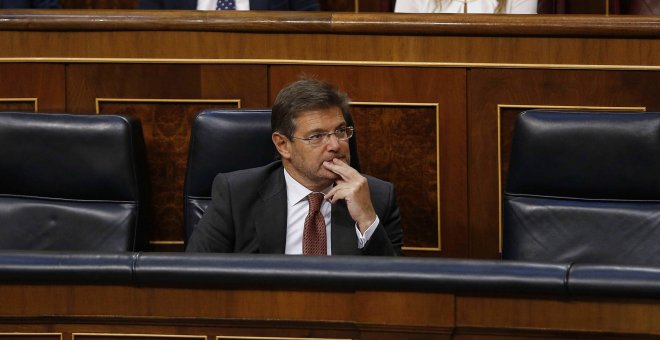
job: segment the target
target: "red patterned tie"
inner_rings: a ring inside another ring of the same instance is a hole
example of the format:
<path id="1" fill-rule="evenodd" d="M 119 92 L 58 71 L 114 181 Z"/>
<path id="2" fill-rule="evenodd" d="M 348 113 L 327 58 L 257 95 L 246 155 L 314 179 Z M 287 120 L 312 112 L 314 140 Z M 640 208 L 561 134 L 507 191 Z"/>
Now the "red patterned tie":
<path id="1" fill-rule="evenodd" d="M 323 215 L 320 211 L 321 204 L 324 196 L 322 193 L 312 193 L 307 196 L 309 203 L 309 211 L 304 223 L 303 238 L 303 255 L 327 255 L 326 227 Z"/>

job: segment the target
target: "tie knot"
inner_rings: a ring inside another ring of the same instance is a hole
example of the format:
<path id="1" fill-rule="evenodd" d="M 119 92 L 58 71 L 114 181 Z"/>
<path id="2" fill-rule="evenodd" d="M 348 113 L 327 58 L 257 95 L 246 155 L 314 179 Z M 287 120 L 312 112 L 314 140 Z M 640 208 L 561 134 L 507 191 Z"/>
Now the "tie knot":
<path id="1" fill-rule="evenodd" d="M 321 204 L 323 200 L 324 194 L 320 193 L 311 193 L 308 195 L 309 207 L 310 212 L 316 212 L 320 210 Z"/>

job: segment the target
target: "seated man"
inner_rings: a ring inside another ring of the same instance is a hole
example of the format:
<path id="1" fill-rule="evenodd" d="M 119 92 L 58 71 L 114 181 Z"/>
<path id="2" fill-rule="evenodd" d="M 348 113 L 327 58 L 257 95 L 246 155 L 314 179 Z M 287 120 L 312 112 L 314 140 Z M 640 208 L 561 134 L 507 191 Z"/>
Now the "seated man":
<path id="1" fill-rule="evenodd" d="M 320 7 L 317 0 L 219 0 L 139 0 L 139 9 L 168 9 L 211 10 L 225 10 L 229 9 L 236 10 L 273 10 L 282 11 L 295 10 L 318 11 Z"/>
<path id="2" fill-rule="evenodd" d="M 343 114 L 349 112 L 347 95 L 326 83 L 317 80 L 305 79 L 287 85 L 277 96 L 272 109 L 272 140 L 282 160 L 261 167 L 216 175 L 213 183 L 211 203 L 190 237 L 186 250 L 192 252 L 225 252 L 328 255 L 401 255 L 402 232 L 393 184 L 360 173 L 350 166 L 349 138 L 353 136 L 353 127 L 347 125 Z"/>
<path id="3" fill-rule="evenodd" d="M 57 0 L 0 0 L 0 9 L 6 9 L 29 8 L 61 8 L 61 6 Z"/>

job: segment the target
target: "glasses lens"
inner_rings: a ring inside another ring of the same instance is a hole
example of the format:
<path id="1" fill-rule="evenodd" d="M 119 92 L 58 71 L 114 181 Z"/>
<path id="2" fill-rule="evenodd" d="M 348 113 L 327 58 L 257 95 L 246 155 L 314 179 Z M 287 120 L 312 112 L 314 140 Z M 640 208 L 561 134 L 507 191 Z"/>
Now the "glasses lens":
<path id="1" fill-rule="evenodd" d="M 351 127 L 346 127 L 336 131 L 338 139 L 342 139 L 343 140 L 351 138 L 353 134 L 353 128 Z"/>
<path id="2" fill-rule="evenodd" d="M 310 136 L 307 140 L 310 144 L 315 145 L 319 145 L 325 142 L 326 139 L 327 141 L 327 135 L 321 134 L 315 134 L 317 135 Z"/>

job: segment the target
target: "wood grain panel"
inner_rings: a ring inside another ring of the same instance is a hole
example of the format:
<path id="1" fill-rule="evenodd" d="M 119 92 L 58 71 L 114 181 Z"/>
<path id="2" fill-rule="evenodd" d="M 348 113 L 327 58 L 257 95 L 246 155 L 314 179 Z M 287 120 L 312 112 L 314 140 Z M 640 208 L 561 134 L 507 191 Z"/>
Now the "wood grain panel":
<path id="1" fill-rule="evenodd" d="M 450 294 L 442 294 L 411 292 L 356 292 L 356 298 L 360 301 L 356 315 L 357 321 L 367 324 L 411 325 L 436 327 L 439 331 L 442 327 L 448 331 L 455 322 L 455 303 L 454 296 Z"/>
<path id="2" fill-rule="evenodd" d="M 45 333 L 41 334 L 35 333 L 29 333 L 14 332 L 10 333 L 0 333 L 0 340 L 62 340 L 62 334 L 58 333 Z"/>
<path id="3" fill-rule="evenodd" d="M 182 212 L 183 184 L 187 159 L 188 143 L 192 118 L 203 109 L 219 107 L 234 107 L 244 106 L 262 107 L 266 105 L 266 67 L 246 65 L 174 65 L 152 64 L 76 64 L 67 66 L 67 107 L 70 112 L 89 113 L 96 111 L 96 100 L 100 98 L 98 111 L 105 114 L 114 113 L 130 114 L 141 119 L 146 142 L 151 182 L 153 225 L 151 240 L 154 250 L 182 250 L 183 231 Z"/>
<path id="4" fill-rule="evenodd" d="M 499 258 L 499 184 L 498 175 L 505 167 L 515 113 L 525 107 L 553 106 L 606 107 L 645 107 L 650 111 L 660 109 L 660 99 L 656 94 L 656 83 L 660 82 L 660 74 L 652 72 L 622 71 L 534 70 L 509 70 L 475 69 L 470 71 L 469 78 L 470 85 L 468 123 L 470 127 L 468 137 L 470 141 L 469 157 L 470 163 L 469 173 L 470 189 L 469 197 L 470 219 L 470 257 L 479 258 Z M 520 108 L 505 110 L 500 129 L 502 136 L 499 142 L 504 150 L 502 154 L 504 162 L 498 170 L 498 105 L 516 105 Z M 506 180 L 504 173 L 502 184 Z"/>
<path id="5" fill-rule="evenodd" d="M 438 109 L 436 105 L 420 106 L 407 106 L 403 104 L 360 103 L 350 105 L 355 124 L 367 133 L 362 134 L 357 130 L 355 139 L 358 139 L 358 153 L 363 160 L 362 173 L 375 174 L 380 178 L 394 183 L 396 187 L 402 215 L 405 219 L 404 229 L 406 249 L 414 248 L 430 248 L 439 251 L 441 240 L 439 213 L 438 171 L 439 165 L 437 145 Z M 411 171 L 415 171 L 415 176 L 409 176 Z"/>
<path id="6" fill-rule="evenodd" d="M 64 65 L 58 64 L 44 64 L 40 63 L 32 64 L 10 63 L 0 63 L 0 110 L 9 110 L 34 111 L 34 102 L 28 103 L 21 101 L 3 101 L 2 98 L 36 98 L 38 102 L 38 109 L 42 112 L 64 112 L 65 108 L 65 84 Z"/>
<path id="7" fill-rule="evenodd" d="M 197 99 L 201 98 L 201 69 L 199 65 L 132 64 L 72 64 L 67 66 L 67 109 L 70 112 L 88 113 L 95 112 L 95 98 L 116 98 Z"/>
<path id="8" fill-rule="evenodd" d="M 128 32 L 124 31 L 102 32 L 50 32 L 0 31 L 0 58 L 50 58 L 191 59 L 219 59 L 252 61 L 259 60 L 266 62 L 270 60 L 333 61 L 406 62 L 463 64 L 470 63 L 517 64 L 576 66 L 574 65 L 601 65 L 609 67 L 639 65 L 659 67 L 660 60 L 654 57 L 660 53 L 660 40 L 632 38 L 608 39 L 573 37 L 559 39 L 551 37 L 498 37 L 440 35 L 436 36 L 399 36 L 374 34 L 352 35 L 344 34 L 272 33 L 268 34 L 227 32 L 147 31 Z"/>
<path id="9" fill-rule="evenodd" d="M 399 340 L 403 339 L 410 340 L 424 340 L 433 339 L 435 340 L 452 339 L 452 335 L 444 330 L 432 331 L 426 330 L 423 332 L 417 332 L 412 329 L 402 331 L 386 330 L 376 330 L 366 329 L 360 333 L 361 335 L 360 340 Z"/>
<path id="10" fill-rule="evenodd" d="M 395 184 L 399 196 L 406 199 L 398 201 L 401 209 L 409 214 L 402 216 L 405 246 L 426 246 L 436 242 L 434 236 L 437 229 L 436 219 L 427 213 L 439 197 L 433 197 L 437 178 L 433 180 L 428 177 L 434 170 L 434 157 L 440 160 L 440 214 L 443 256 L 467 256 L 466 170 L 465 109 L 465 71 L 457 69 L 443 69 L 330 66 L 273 66 L 270 70 L 270 95 L 271 101 L 286 83 L 296 80 L 302 74 L 313 75 L 336 85 L 347 93 L 354 102 L 384 103 L 385 110 L 372 107 L 373 112 L 359 107 L 355 113 L 358 144 L 369 143 L 368 148 L 360 147 L 359 154 L 362 166 L 374 172 L 369 174 L 390 180 Z M 402 103 L 430 103 L 438 106 L 437 122 L 433 121 L 433 115 L 419 108 L 396 109 Z M 441 255 L 436 251 L 406 251 L 410 255 Z M 395 131 L 396 124 L 404 124 L 401 131 Z M 433 133 L 434 123 L 439 127 L 437 136 Z M 424 223 L 418 226 L 408 228 L 412 223 Z M 425 141 L 418 140 L 414 133 L 419 134 Z M 436 136 L 440 147 L 433 145 Z M 419 155 L 424 159 L 418 159 L 409 155 Z M 431 234 L 432 240 L 425 239 Z"/>
<path id="11" fill-rule="evenodd" d="M 601 336 L 607 333 L 648 334 L 660 335 L 660 325 L 655 316 L 660 310 L 660 306 L 649 301 L 633 301 L 559 300 L 538 298 L 459 297 L 456 298 L 457 310 L 457 327 L 479 327 L 495 329 L 523 330 L 548 330 L 574 332 L 588 332 L 601 333 Z"/>
<path id="12" fill-rule="evenodd" d="M 240 99 L 242 107 L 264 107 L 267 103 L 267 65 L 214 65 L 196 64 L 192 65 L 180 64 L 111 64 L 71 64 L 67 66 L 67 110 L 73 112 L 94 112 L 95 98 L 128 98 L 189 99 L 220 99 L 235 98 Z"/>
<path id="13" fill-rule="evenodd" d="M 199 340 L 204 339 L 215 340 L 220 336 L 260 340 L 265 338 L 288 339 L 356 339 L 360 338 L 357 327 L 346 323 L 320 322 L 279 321 L 271 320 L 246 320 L 207 318 L 188 318 L 128 317 L 119 315 L 90 317 L 86 316 L 69 316 L 59 315 L 55 317 L 44 316 L 16 318 L 0 318 L 0 333 L 5 329 L 27 329 L 35 331 L 39 329 L 56 329 L 64 333 L 63 340 L 78 340 L 82 339 L 97 340 L 103 339 L 116 340 L 136 339 L 137 340 L 163 339 L 182 340 Z M 14 340 L 10 337 L 2 339 L 3 340 Z M 35 340 L 46 340 L 40 337 Z"/>
<path id="14" fill-rule="evenodd" d="M 263 65 L 201 65 L 201 98 L 237 98 L 241 99 L 241 107 L 246 108 L 262 108 L 268 106 L 268 93 L 267 66 Z"/>
<path id="15" fill-rule="evenodd" d="M 203 110 L 213 108 L 237 108 L 239 103 L 204 101 L 194 101 L 158 102 L 158 100 L 145 103 L 138 100 L 130 102 L 115 102 L 111 99 L 105 99 L 99 103 L 99 113 L 106 114 L 125 114 L 139 118 L 143 125 L 144 138 L 147 146 L 148 166 L 151 193 L 149 202 L 151 207 L 153 228 L 151 234 L 152 245 L 156 246 L 164 241 L 182 241 L 184 235 L 182 206 L 183 198 L 183 186 L 185 179 L 191 124 L 194 117 Z"/>
<path id="16" fill-rule="evenodd" d="M 74 315 L 79 317 L 118 316 L 128 317 L 221 319 L 321 321 L 334 322 L 351 321 L 354 315 L 355 295 L 351 292 L 295 291 L 196 289 L 198 288 L 136 287 L 108 285 L 103 286 L 83 285 L 59 286 L 31 285 L 0 286 L 0 300 L 6 308 L 0 309 L 0 316 Z"/>

